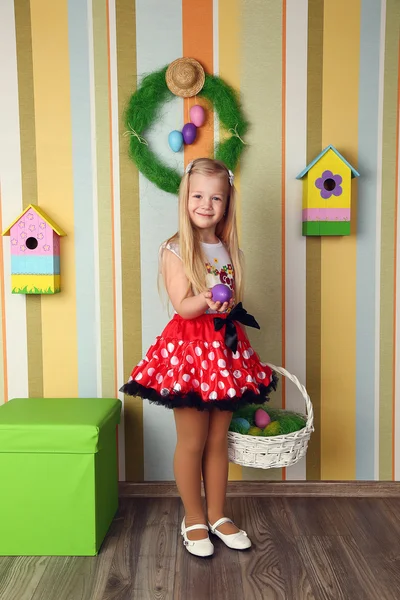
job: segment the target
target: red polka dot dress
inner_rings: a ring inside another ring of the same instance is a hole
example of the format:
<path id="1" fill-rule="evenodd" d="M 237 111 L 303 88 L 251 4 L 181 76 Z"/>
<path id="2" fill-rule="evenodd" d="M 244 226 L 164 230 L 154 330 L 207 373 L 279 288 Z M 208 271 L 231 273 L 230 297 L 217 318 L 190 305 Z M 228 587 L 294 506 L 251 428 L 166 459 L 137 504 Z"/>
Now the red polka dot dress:
<path id="1" fill-rule="evenodd" d="M 277 377 L 266 364 L 261 362 L 257 354 L 251 346 L 242 324 L 251 318 L 239 303 L 230 314 L 208 313 L 193 319 L 185 319 L 176 314 L 148 350 L 145 356 L 133 370 L 128 381 L 121 389 L 124 393 L 135 396 L 140 396 L 168 408 L 191 407 L 201 410 L 219 409 L 233 411 L 243 404 L 251 403 L 260 404 L 266 401 L 271 390 L 276 389 Z M 209 280 L 209 287 L 222 282 L 234 289 L 233 272 L 228 254 L 224 246 L 220 244 L 203 244 L 203 250 L 208 260 L 206 267 L 213 266 L 213 281 Z M 177 247 L 166 247 L 178 255 Z"/>

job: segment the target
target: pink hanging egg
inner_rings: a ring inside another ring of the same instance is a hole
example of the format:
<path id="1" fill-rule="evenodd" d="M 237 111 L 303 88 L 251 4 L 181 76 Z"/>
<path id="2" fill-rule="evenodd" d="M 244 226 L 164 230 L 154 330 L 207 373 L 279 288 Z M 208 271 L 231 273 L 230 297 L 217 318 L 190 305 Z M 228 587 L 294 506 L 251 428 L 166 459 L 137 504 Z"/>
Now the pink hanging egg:
<path id="1" fill-rule="evenodd" d="M 267 412 L 260 408 L 255 412 L 254 419 L 256 426 L 262 429 L 264 429 L 271 421 L 271 419 Z"/>
<path id="2" fill-rule="evenodd" d="M 203 107 L 199 105 L 195 105 L 191 107 L 190 112 L 190 119 L 193 124 L 197 127 L 201 127 L 204 124 L 206 115 L 205 116 L 205 111 Z"/>
<path id="3" fill-rule="evenodd" d="M 189 123 L 185 124 L 182 130 L 183 139 L 185 143 L 185 144 L 189 145 L 193 143 L 195 141 L 197 134 L 197 127 L 192 123 Z"/>

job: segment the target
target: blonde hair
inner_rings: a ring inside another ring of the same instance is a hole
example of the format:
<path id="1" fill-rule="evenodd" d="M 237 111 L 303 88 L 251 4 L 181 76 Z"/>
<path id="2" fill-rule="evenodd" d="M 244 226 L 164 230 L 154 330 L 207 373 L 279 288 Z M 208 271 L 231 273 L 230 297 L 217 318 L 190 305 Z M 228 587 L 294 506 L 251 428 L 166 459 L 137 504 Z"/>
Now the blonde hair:
<path id="1" fill-rule="evenodd" d="M 166 243 L 179 243 L 179 251 L 190 286 L 199 292 L 207 290 L 206 277 L 207 273 L 205 263 L 206 261 L 196 229 L 191 222 L 188 209 L 190 178 L 192 174 L 200 174 L 204 176 L 218 176 L 225 177 L 228 184 L 229 191 L 225 214 L 216 227 L 216 236 L 223 242 L 230 256 L 234 270 L 235 278 L 235 296 L 237 302 L 241 301 L 243 296 L 243 268 L 241 252 L 239 251 L 236 216 L 236 192 L 234 186 L 229 184 L 229 171 L 223 162 L 206 158 L 199 158 L 194 161 L 189 173 L 185 173 L 181 181 L 179 192 L 179 228 L 177 233 L 169 239 Z"/>

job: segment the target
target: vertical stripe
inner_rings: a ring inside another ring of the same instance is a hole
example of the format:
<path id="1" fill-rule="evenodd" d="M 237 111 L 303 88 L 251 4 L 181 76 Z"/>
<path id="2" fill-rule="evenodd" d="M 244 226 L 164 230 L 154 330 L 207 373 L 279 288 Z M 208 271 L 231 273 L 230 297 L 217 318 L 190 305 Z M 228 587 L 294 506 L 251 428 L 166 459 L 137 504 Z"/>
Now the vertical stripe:
<path id="1" fill-rule="evenodd" d="M 286 25 L 286 149 L 285 166 L 286 212 L 285 219 L 286 237 L 285 300 L 286 304 L 285 345 L 285 367 L 305 384 L 306 371 L 306 241 L 302 236 L 301 208 L 302 204 L 302 185 L 295 179 L 306 163 L 307 93 L 307 39 L 308 17 L 308 0 L 287 0 Z M 286 389 L 286 409 L 304 412 L 304 401 L 297 389 L 289 382 Z M 304 459 L 287 470 L 287 479 L 302 480 L 306 478 L 306 463 Z"/>
<path id="2" fill-rule="evenodd" d="M 115 212 L 114 161 L 113 130 L 112 98 L 111 81 L 112 76 L 111 71 L 111 54 L 110 23 L 110 1 L 114 4 L 114 0 L 107 0 L 106 7 L 107 46 L 108 58 L 107 64 L 108 86 L 108 100 L 109 120 L 110 166 L 110 189 L 111 211 L 111 243 L 112 265 L 112 276 L 113 324 L 113 339 L 114 361 L 113 365 L 114 369 L 114 388 L 113 395 L 118 395 L 117 376 L 117 347 L 116 300 L 116 270 L 115 247 Z"/>
<path id="3" fill-rule="evenodd" d="M 282 89 L 281 93 L 282 103 L 282 126 L 281 149 L 281 189 L 282 223 L 281 251 L 282 255 L 282 272 L 281 276 L 282 296 L 282 313 L 281 317 L 282 329 L 281 338 L 282 342 L 281 365 L 286 365 L 286 282 L 286 82 L 286 29 L 287 25 L 286 20 L 287 0 L 283 0 L 282 5 Z M 286 381 L 283 377 L 281 385 L 282 387 L 282 408 L 286 409 Z M 286 469 L 283 469 L 281 478 L 286 479 Z"/>
<path id="4" fill-rule="evenodd" d="M 281 146 L 281 156 L 282 160 L 281 167 L 281 205 L 282 229 L 281 244 L 282 264 L 281 283 L 282 305 L 281 322 L 282 326 L 281 337 L 281 343 L 282 347 L 281 354 L 281 365 L 286 365 L 286 177 L 286 87 L 286 18 L 287 0 L 283 0 L 282 5 L 282 89 L 281 93 L 282 101 L 282 123 Z M 286 379 L 282 378 L 281 384 L 282 404 L 282 408 L 286 409 Z M 282 468 L 282 479 L 286 480 L 286 468 Z"/>
<path id="5" fill-rule="evenodd" d="M 394 431 L 394 440 L 395 444 L 394 453 L 394 480 L 400 481 L 400 304 L 397 300 L 395 304 L 396 310 L 396 345 L 395 356 L 396 360 L 395 367 L 395 412 L 393 421 Z M 398 62 L 398 100 L 397 104 L 398 108 L 397 121 L 397 151 L 396 196 L 397 218 L 397 232 L 396 279 L 396 297 L 400 299 L 400 292 L 399 288 L 400 282 L 400 235 L 399 237 L 400 226 L 399 222 L 400 216 L 399 206 L 400 192 L 400 103 L 400 41 L 399 39 Z"/>
<path id="6" fill-rule="evenodd" d="M 102 374 L 101 317 L 100 288 L 100 260 L 98 251 L 99 241 L 99 213 L 98 209 L 97 158 L 96 119 L 96 101 L 95 78 L 94 45 L 93 14 L 93 4 L 92 0 L 87 0 L 87 19 L 88 41 L 89 65 L 90 117 L 91 138 L 90 145 L 91 169 L 91 179 L 92 197 L 91 201 L 93 216 L 94 273 L 93 277 L 94 283 L 95 308 L 94 315 L 95 323 L 96 355 L 95 353 L 97 380 L 96 383 L 97 396 L 101 398 L 103 394 L 102 385 Z"/>
<path id="7" fill-rule="evenodd" d="M 246 150 L 245 165 L 241 178 L 242 212 L 242 235 L 243 247 L 246 257 L 246 282 L 245 300 L 247 309 L 259 319 L 262 333 L 250 332 L 251 341 L 262 358 L 280 362 L 282 357 L 282 259 L 277 250 L 282 248 L 282 52 L 282 3 L 271 0 L 256 3 L 244 0 L 242 20 L 242 89 L 247 92 L 242 96 L 245 113 L 250 115 L 254 124 L 248 135 L 249 146 Z M 243 479 L 266 478 L 281 478 L 281 470 L 265 471 L 243 468 Z M 275 404 L 281 403 L 281 388 L 270 400 Z"/>
<path id="8" fill-rule="evenodd" d="M 37 205 L 36 140 L 34 110 L 33 75 L 30 6 L 29 0 L 14 2 L 18 75 L 19 109 L 21 154 L 22 198 L 23 209 L 31 203 Z M 28 388 L 30 397 L 43 397 L 43 362 L 42 339 L 41 304 L 41 295 L 30 297 L 26 304 L 27 339 L 28 359 Z"/>
<path id="9" fill-rule="evenodd" d="M 0 335 L 0 405 L 4 403 L 8 400 L 8 390 L 7 367 L 7 333 L 6 328 L 5 305 L 4 274 L 4 266 L 3 241 L 0 245 L 0 294 L 1 312 Z M 0 209 L 0 231 L 3 231 L 2 216 Z M 2 205 L 1 186 L 0 187 L 0 206 Z"/>
<path id="10" fill-rule="evenodd" d="M 212 17 L 213 39 L 212 45 L 213 49 L 213 73 L 216 77 L 220 75 L 219 66 L 219 12 L 220 4 L 219 0 L 212 0 L 212 10 L 213 12 Z"/>
<path id="11" fill-rule="evenodd" d="M 109 25 L 109 38 L 110 90 L 112 134 L 111 138 L 112 150 L 112 166 L 114 194 L 114 246 L 115 252 L 114 256 L 115 272 L 115 326 L 116 348 L 116 384 L 123 381 L 124 370 L 123 354 L 122 289 L 121 244 L 121 214 L 120 191 L 119 174 L 120 170 L 119 163 L 119 126 L 117 64 L 116 19 L 116 0 L 110 0 L 108 5 Z M 119 459 L 119 477 L 121 481 L 125 480 L 126 469 L 125 458 L 125 436 L 124 407 L 123 407 L 120 424 L 118 429 Z M 119 392 L 119 396 L 124 406 L 124 395 Z"/>
<path id="12" fill-rule="evenodd" d="M 218 47 L 219 65 L 215 64 L 214 69 L 224 81 L 230 85 L 236 90 L 240 90 L 240 52 L 241 30 L 241 23 L 240 0 L 218 0 Z M 240 164 L 235 173 L 235 187 L 237 191 L 237 216 L 239 235 L 241 239 L 241 213 L 240 184 Z M 242 467 L 238 465 L 230 464 L 229 478 L 232 480 L 242 480 Z M 219 135 L 224 136 L 225 132 L 222 131 Z"/>
<path id="13" fill-rule="evenodd" d="M 43 367 L 43 394 L 48 397 L 60 396 L 60 382 L 62 382 L 62 395 L 76 397 L 78 393 L 76 311 L 76 285 L 74 235 L 74 215 L 72 161 L 71 117 L 69 74 L 68 15 L 67 2 L 49 3 L 44 0 L 37 0 L 31 4 L 33 67 L 35 106 L 38 193 L 40 206 L 66 231 L 67 237 L 61 240 L 62 292 L 54 296 L 42 296 Z"/>
<path id="14" fill-rule="evenodd" d="M 376 239 L 375 262 L 375 345 L 374 349 L 375 355 L 375 376 L 374 395 L 375 399 L 374 410 L 374 479 L 379 479 L 379 431 L 380 427 L 379 416 L 380 392 L 380 290 L 381 268 L 381 234 L 382 212 L 382 188 L 383 122 L 384 86 L 385 33 L 386 29 L 386 0 L 382 0 L 380 21 L 381 25 L 380 38 L 379 65 L 379 83 L 378 116 L 377 163 L 376 168 L 377 174 L 376 197 Z"/>
<path id="15" fill-rule="evenodd" d="M 156 336 L 160 334 L 169 318 L 167 310 L 163 310 L 157 287 L 158 259 L 158 249 L 161 242 L 171 236 L 177 229 L 177 198 L 158 189 L 141 175 L 139 177 L 140 201 L 140 245 L 141 267 L 142 329 L 143 353 L 153 343 Z M 166 3 L 161 3 L 156 0 L 136 0 L 137 72 L 139 77 L 171 62 L 182 55 L 182 7 L 181 0 L 170 0 Z M 176 438 L 174 421 L 172 412 L 144 401 L 143 408 L 144 430 L 144 480 L 173 480 L 173 456 Z M 182 99 L 175 98 L 168 105 L 168 110 L 162 113 L 162 117 L 146 135 L 149 145 L 161 159 L 183 172 L 183 157 L 172 153 L 168 147 L 167 141 L 168 131 L 182 127 Z"/>
<path id="16" fill-rule="evenodd" d="M 379 469 L 379 479 L 384 480 L 392 479 L 393 473 L 393 459 L 392 455 L 393 439 L 392 425 L 393 393 L 393 355 L 394 351 L 393 336 L 393 327 L 395 283 L 394 273 L 395 265 L 395 224 L 396 174 L 396 138 L 398 66 L 397 54 L 399 34 L 399 22 L 400 4 L 395 0 L 387 0 L 385 50 L 384 85 L 382 173 L 381 270 L 380 339 L 380 412 L 379 416 L 380 430 L 379 434 L 380 444 Z"/>
<path id="17" fill-rule="evenodd" d="M 18 216 L 22 209 L 21 150 L 18 97 L 18 89 L 15 20 L 14 11 L 14 4 L 12 0 L 6 0 L 0 3 L 0 78 L 4 92 L 0 94 L 0 162 L 2 171 L 1 176 L 1 200 L 2 222 L 5 229 Z M 27 332 L 26 323 L 26 297 L 11 295 L 10 258 L 10 236 L 2 239 L 3 247 L 4 281 L 4 306 L 2 310 L 5 317 L 3 321 L 3 348 L 6 343 L 6 354 L 3 358 L 3 368 L 7 367 L 7 372 L 4 376 L 4 382 L 8 380 L 8 396 L 4 400 L 18 396 L 27 397 L 28 393 Z"/>
<path id="18" fill-rule="evenodd" d="M 213 28 L 213 74 L 218 77 L 220 73 L 219 70 L 219 0 L 213 0 L 213 14 L 212 18 Z M 218 115 L 214 112 L 214 126 L 213 130 L 214 142 L 214 147 L 217 145 L 220 139 L 220 131 L 219 133 L 220 125 Z"/>
<path id="19" fill-rule="evenodd" d="M 96 298 L 95 293 L 94 270 L 95 254 L 93 225 L 94 221 L 92 197 L 93 191 L 91 172 L 92 167 L 91 154 L 90 80 L 88 25 L 88 10 L 87 3 L 80 0 L 69 0 L 68 8 L 69 30 L 71 101 L 72 149 L 74 189 L 74 219 L 75 245 L 77 260 L 76 269 L 78 368 L 78 392 L 80 397 L 95 397 L 97 393 L 96 334 L 95 309 Z"/>
<path id="20" fill-rule="evenodd" d="M 241 29 L 242 21 L 241 0 L 218 0 L 219 7 L 218 34 L 219 48 L 218 52 L 219 58 L 219 65 L 213 65 L 222 79 L 240 93 L 241 86 L 241 77 L 242 73 L 241 66 L 241 48 L 242 34 Z M 240 163 L 235 173 L 235 187 L 238 191 L 237 204 L 237 221 L 240 241 L 241 239 L 241 217 L 242 211 L 240 175 Z M 220 131 L 219 134 L 222 140 L 227 135 L 227 131 Z M 246 148 L 243 156 L 245 161 Z"/>
<path id="21" fill-rule="evenodd" d="M 101 346 L 102 381 L 102 396 L 114 396 L 116 392 L 115 349 L 114 299 L 113 222 L 113 200 L 111 158 L 109 84 L 107 13 L 107 7 L 106 3 L 93 2 L 94 69 L 95 85 L 96 145 L 97 177 L 98 243 L 100 298 Z"/>
<path id="22" fill-rule="evenodd" d="M 361 11 L 359 101 L 358 117 L 359 135 L 358 139 L 359 155 L 359 163 L 362 167 L 362 173 L 358 183 L 358 193 L 362 201 L 362 210 L 358 211 L 357 233 L 356 348 L 356 479 L 374 479 L 375 461 L 375 420 L 374 416 L 375 398 L 375 315 L 376 275 L 371 266 L 375 264 L 376 241 L 377 165 L 379 118 L 379 58 L 381 23 L 381 5 L 374 0 L 362 0 Z"/>
<path id="23" fill-rule="evenodd" d="M 321 287 L 322 308 L 321 329 L 321 376 L 322 380 L 321 393 L 323 400 L 321 420 L 322 479 L 355 479 L 355 415 L 356 287 L 356 180 L 352 181 L 352 235 L 345 237 L 322 238 L 321 257 L 322 274 Z M 359 64 L 360 1 L 356 0 L 350 4 L 345 0 L 326 0 L 324 8 L 323 86 L 323 147 L 332 144 L 343 153 L 348 161 L 357 167 L 358 135 L 358 86 Z M 340 28 L 341 34 L 340 45 L 336 34 Z M 340 437 L 341 443 L 336 443 Z"/>
<path id="24" fill-rule="evenodd" d="M 183 56 L 194 58 L 200 62 L 207 73 L 213 73 L 213 0 L 198 0 L 194 2 L 190 0 L 182 0 L 183 49 Z M 198 129 L 197 138 L 195 144 L 184 147 L 185 164 L 196 158 L 206 156 L 213 156 L 214 134 L 213 136 L 214 124 L 212 107 L 204 99 L 200 98 L 196 102 L 206 108 L 206 120 L 203 126 Z M 188 122 L 189 109 L 194 103 L 193 97 L 184 101 L 184 123 Z"/>
<path id="25" fill-rule="evenodd" d="M 321 479 L 321 239 L 308 237 L 306 241 L 306 385 L 313 403 L 315 430 L 311 438 L 306 459 L 307 465 L 307 479 L 316 480 Z M 320 153 L 322 147 L 322 97 L 324 0 L 309 0 L 308 22 L 307 77 L 307 150 L 306 165 Z"/>
<path id="26" fill-rule="evenodd" d="M 399 237 L 398 221 L 399 215 L 399 208 L 398 203 L 399 197 L 398 193 L 399 181 L 399 143 L 400 97 L 400 37 L 398 37 L 397 84 L 396 142 L 395 151 L 396 155 L 395 166 L 395 217 L 394 221 L 395 225 L 395 245 L 394 294 L 394 312 L 393 317 L 394 321 L 393 334 L 393 343 L 394 347 L 393 358 L 393 378 L 392 421 L 392 480 L 396 479 L 396 439 L 395 441 L 397 411 L 396 400 L 396 385 L 397 375 L 396 370 L 397 356 L 396 337 L 398 324 L 397 317 L 397 278 L 398 262 L 397 249 Z M 400 27 L 400 18 L 399 25 Z"/>
<path id="27" fill-rule="evenodd" d="M 121 247 L 122 293 L 123 349 L 123 372 L 122 381 L 127 381 L 133 366 L 139 362 L 142 352 L 141 309 L 140 238 L 139 195 L 138 172 L 128 157 L 127 139 L 123 135 L 123 113 L 128 97 L 136 90 L 136 27 L 135 0 L 117 0 L 116 9 L 118 87 L 119 122 L 121 126 L 120 135 L 119 173 L 120 187 L 120 225 Z M 126 478 L 130 481 L 144 481 L 143 431 L 143 401 L 139 398 L 128 397 L 125 398 L 124 413 L 125 426 Z"/>

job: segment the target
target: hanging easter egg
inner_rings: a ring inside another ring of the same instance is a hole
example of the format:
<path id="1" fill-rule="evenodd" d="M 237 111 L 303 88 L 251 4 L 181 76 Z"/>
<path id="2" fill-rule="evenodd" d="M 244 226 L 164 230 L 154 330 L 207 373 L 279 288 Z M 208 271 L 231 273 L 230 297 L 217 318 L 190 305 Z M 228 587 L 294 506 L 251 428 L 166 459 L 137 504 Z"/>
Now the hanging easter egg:
<path id="1" fill-rule="evenodd" d="M 197 127 L 192 123 L 189 123 L 185 124 L 182 130 L 183 139 L 186 145 L 187 144 L 188 145 L 193 144 L 196 138 L 197 132 Z"/>
<path id="2" fill-rule="evenodd" d="M 271 419 L 269 415 L 264 410 L 260 408 L 255 413 L 254 417 L 255 425 L 260 428 L 263 429 L 268 426 L 271 421 Z"/>
<path id="3" fill-rule="evenodd" d="M 228 302 L 232 297 L 232 291 L 229 287 L 224 284 L 217 284 L 211 289 L 212 295 L 212 300 L 215 302 L 222 302 L 220 303 Z"/>
<path id="4" fill-rule="evenodd" d="M 203 107 L 199 105 L 196 105 L 192 106 L 189 113 L 191 122 L 197 127 L 201 127 L 204 124 L 206 115 L 205 116 L 205 111 Z"/>
<path id="5" fill-rule="evenodd" d="M 179 152 L 181 149 L 183 145 L 183 136 L 181 132 L 176 130 L 172 130 L 174 131 L 171 131 L 168 137 L 168 142 L 171 149 L 175 152 Z"/>

